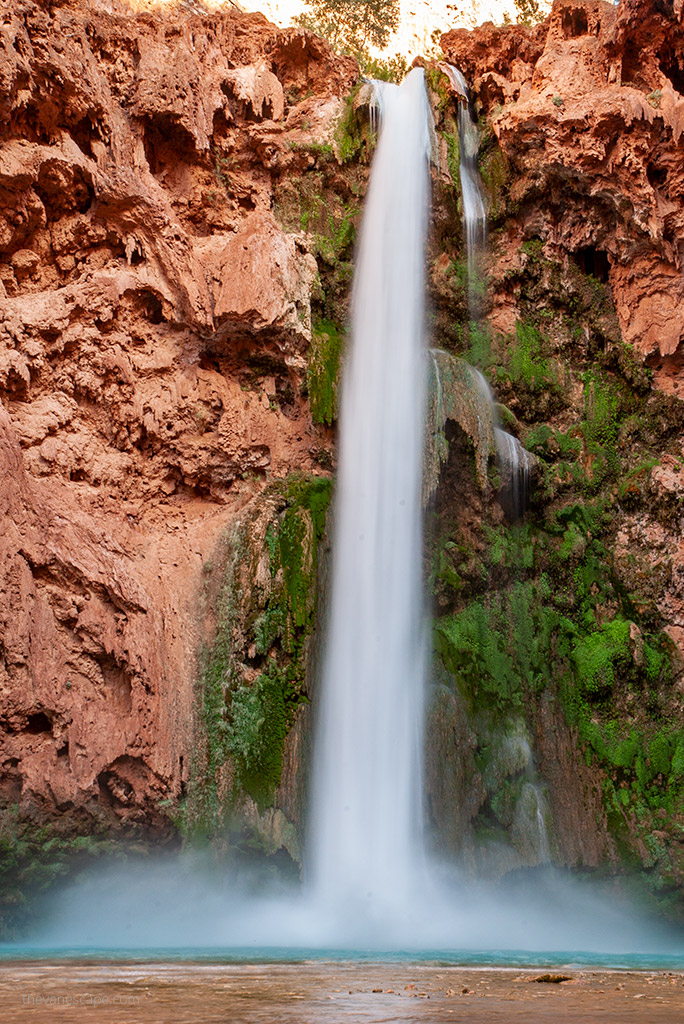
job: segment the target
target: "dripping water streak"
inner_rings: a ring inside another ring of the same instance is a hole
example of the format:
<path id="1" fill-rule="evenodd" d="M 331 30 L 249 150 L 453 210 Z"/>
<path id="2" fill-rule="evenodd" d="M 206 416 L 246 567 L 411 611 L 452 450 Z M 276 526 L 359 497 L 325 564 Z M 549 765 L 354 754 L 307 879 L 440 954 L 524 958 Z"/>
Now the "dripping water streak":
<path id="1" fill-rule="evenodd" d="M 429 112 L 422 69 L 415 69 L 400 86 L 382 86 L 382 118 L 361 233 L 352 301 L 352 341 L 343 381 L 335 522 L 331 608 L 315 752 L 308 870 L 315 898 L 321 903 L 378 920 L 396 911 L 416 881 L 422 846 L 420 836 L 421 752 L 424 668 L 421 568 L 421 489 L 426 367 L 422 341 L 424 333 L 424 246 L 428 206 Z"/>
<path id="2" fill-rule="evenodd" d="M 460 71 L 451 65 L 443 65 L 456 93 L 465 100 L 457 104 L 460 152 L 459 174 L 461 187 L 468 273 L 468 299 L 471 319 L 477 319 L 481 272 L 481 259 L 486 243 L 486 210 L 481 188 L 477 160 L 479 148 L 478 129 L 471 119 L 468 101 L 469 97 L 467 85 Z"/>
<path id="3" fill-rule="evenodd" d="M 497 458 L 503 481 L 504 494 L 503 501 L 507 513 L 511 519 L 517 519 L 523 514 L 529 503 L 532 462 L 531 456 L 514 436 L 497 427 L 495 431 Z"/>

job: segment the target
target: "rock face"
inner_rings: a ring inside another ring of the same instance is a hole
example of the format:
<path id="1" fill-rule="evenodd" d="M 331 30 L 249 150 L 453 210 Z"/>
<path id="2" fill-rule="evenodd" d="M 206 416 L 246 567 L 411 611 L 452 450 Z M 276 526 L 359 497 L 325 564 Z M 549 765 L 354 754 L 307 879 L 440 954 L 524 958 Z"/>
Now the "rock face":
<path id="1" fill-rule="evenodd" d="M 0 32 L 0 494 L 2 582 L 0 588 L 0 798 L 36 819 L 64 815 L 73 823 L 136 826 L 144 833 L 170 831 L 160 806 L 182 795 L 190 770 L 193 687 L 205 624 L 201 604 L 202 569 L 219 536 L 267 476 L 282 477 L 294 468 L 321 472 L 315 456 L 322 444 L 306 402 L 306 357 L 312 329 L 311 296 L 317 270 L 308 235 L 283 231 L 270 210 L 280 180 L 316 163 L 316 149 L 330 151 L 333 128 L 359 69 L 309 33 L 276 29 L 261 16 L 228 11 L 198 16 L 186 7 L 134 15 L 125 4 L 3 2 Z"/>
<path id="2" fill-rule="evenodd" d="M 175 837 L 180 804 L 189 824 L 232 840 L 230 817 L 235 811 L 253 847 L 300 858 L 318 597 L 334 449 L 338 377 L 353 244 L 374 136 L 368 128 L 369 89 L 354 90 L 359 68 L 304 31 L 276 29 L 257 14 L 193 12 L 191 3 L 135 14 L 120 0 L 100 4 L 18 1 L 1 7 L 0 96 L 0 805 L 13 809 L 0 823 L 59 823 L 67 833 Z M 426 810 L 438 850 L 492 876 L 547 861 L 591 869 L 632 857 L 665 906 L 684 880 L 681 837 L 684 549 L 682 545 L 684 333 L 680 240 L 684 226 L 681 149 L 684 126 L 684 16 L 682 2 L 557 0 L 546 23 L 452 32 L 441 38 L 446 56 L 465 73 L 483 123 L 480 169 L 489 193 L 490 253 L 479 324 L 470 324 L 460 220 L 455 102 L 439 67 L 427 68 L 440 135 L 430 259 L 436 380 L 429 411 L 439 428 L 428 442 L 430 523 L 425 562 L 434 602 L 436 661 L 426 760 Z M 488 375 L 501 424 L 536 456 L 534 501 L 524 521 L 508 522 L 497 492 L 492 413 L 482 416 L 482 381 L 462 360 Z"/>
<path id="3" fill-rule="evenodd" d="M 464 260 L 457 226 L 442 206 L 431 261 L 437 342 L 481 366 L 522 444 L 540 457 L 541 477 L 526 522 L 501 528 L 491 508 L 463 494 L 463 481 L 443 480 L 434 577 L 439 622 L 437 648 L 452 676 L 451 698 L 440 692 L 428 769 L 428 805 L 445 848 L 470 857 L 474 832 L 499 846 L 514 841 L 510 786 L 520 786 L 526 775 L 497 768 L 493 786 L 491 723 L 503 737 L 512 715 L 524 717 L 537 774 L 548 794 L 552 859 L 576 867 L 639 865 L 661 906 L 677 907 L 684 878 L 684 852 L 680 840 L 684 811 L 682 556 L 682 455 L 684 332 L 681 254 L 683 219 L 681 150 L 684 103 L 684 11 L 681 3 L 622 0 L 618 6 L 593 0 L 556 0 L 549 19 L 535 27 L 484 25 L 472 32 L 452 31 L 441 38 L 444 55 L 466 75 L 482 129 L 479 163 L 489 200 L 490 250 L 481 322 L 466 331 L 453 327 L 454 313 L 465 321 Z M 447 159 L 458 155 L 449 85 L 435 72 L 431 80 Z M 455 744 L 464 748 L 466 760 L 444 780 L 434 766 L 453 762 Z M 449 513 L 454 504 L 465 511 L 463 523 Z"/>
<path id="4" fill-rule="evenodd" d="M 684 127 L 684 13 L 681 4 L 623 0 L 617 7 L 599 0 L 557 0 L 548 21 L 532 28 L 483 26 L 474 33 L 458 30 L 441 37 L 445 53 L 467 76 L 497 145 L 493 165 L 482 167 L 491 189 L 492 211 L 498 229 L 492 249 L 493 305 L 488 322 L 505 332 L 511 330 L 521 312 L 519 281 L 530 261 L 524 244 L 539 241 L 543 257 L 558 264 L 562 287 L 572 289 L 571 277 L 578 271 L 608 289 L 620 337 L 652 371 L 653 386 L 667 395 L 684 399 L 684 277 L 682 273 L 682 239 L 684 235 L 684 181 L 681 158 L 681 138 Z M 673 637 L 682 637 L 680 582 L 684 569 L 675 532 L 647 526 L 643 516 L 620 535 L 620 544 L 646 551 L 653 543 L 669 562 L 671 579 L 657 600 Z M 662 491 L 662 473 L 651 479 L 652 494 Z M 609 337 L 612 328 L 605 322 L 600 329 Z M 677 457 L 677 441 L 669 458 Z M 670 477 L 668 487 L 679 487 Z"/>
<path id="5" fill-rule="evenodd" d="M 679 390 L 680 344 L 684 339 L 684 286 L 681 273 L 681 242 L 684 214 L 679 141 L 684 130 L 684 27 L 681 4 L 621 0 L 618 7 L 599 1 L 556 0 L 549 21 L 533 28 L 484 26 L 473 33 L 454 31 L 442 37 L 441 44 L 449 59 L 465 73 L 516 177 L 512 197 L 524 211 L 520 219 L 526 237 L 542 237 L 548 252 L 571 254 L 589 271 L 610 283 L 623 337 L 661 371 L 664 387 Z"/>

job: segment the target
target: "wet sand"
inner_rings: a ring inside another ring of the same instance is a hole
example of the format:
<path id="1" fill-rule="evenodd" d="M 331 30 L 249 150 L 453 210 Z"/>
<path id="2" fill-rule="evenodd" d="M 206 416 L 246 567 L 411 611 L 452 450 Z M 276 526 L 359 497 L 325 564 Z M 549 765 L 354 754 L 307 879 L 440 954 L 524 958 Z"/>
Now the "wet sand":
<path id="1" fill-rule="evenodd" d="M 350 1024 L 458 1022 L 465 1024 L 555 1024 L 569 1022 L 580 1024 L 681 1024 L 684 1019 L 684 972 L 551 969 L 477 969 L 446 966 L 338 963 L 272 964 L 49 963 L 6 962 L 0 965 L 0 1020 L 7 1024 L 44 1021 L 56 1024 L 90 1021 L 106 1024 Z M 545 977 L 567 977 L 565 981 L 535 980 Z"/>

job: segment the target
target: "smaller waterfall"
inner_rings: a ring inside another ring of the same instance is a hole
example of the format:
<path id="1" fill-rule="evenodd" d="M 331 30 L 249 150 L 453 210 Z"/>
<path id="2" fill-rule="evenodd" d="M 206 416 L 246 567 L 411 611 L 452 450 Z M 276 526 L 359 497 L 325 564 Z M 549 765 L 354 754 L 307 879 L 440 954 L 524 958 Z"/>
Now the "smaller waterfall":
<path id="1" fill-rule="evenodd" d="M 519 519 L 524 513 L 529 504 L 531 475 L 534 462 L 533 456 L 527 451 L 515 437 L 496 426 L 495 435 L 498 464 L 502 479 L 499 497 L 509 519 Z"/>
<path id="2" fill-rule="evenodd" d="M 536 818 L 538 834 L 538 855 L 540 864 L 549 864 L 551 860 L 550 848 L 544 812 L 544 801 L 538 785 L 534 785 L 536 801 Z"/>
<path id="3" fill-rule="evenodd" d="M 379 80 L 371 80 L 369 84 L 372 90 L 369 105 L 369 116 L 371 131 L 377 135 L 383 114 L 385 103 L 385 91 L 387 88 L 387 83 Z"/>
<path id="4" fill-rule="evenodd" d="M 468 89 L 465 79 L 459 70 L 449 64 L 441 64 L 455 91 L 463 99 L 457 105 L 460 152 L 460 164 L 459 171 L 462 199 L 464 229 L 466 245 L 468 274 L 468 300 L 471 319 L 477 320 L 482 287 L 482 275 L 481 260 L 486 244 L 486 213 L 477 161 L 479 146 L 478 130 L 470 115 Z"/>
<path id="5" fill-rule="evenodd" d="M 515 437 L 501 428 L 494 400 L 490 386 L 483 374 L 474 367 L 472 373 L 485 404 L 491 410 L 498 466 L 502 481 L 499 493 L 499 499 L 509 519 L 514 520 L 521 518 L 529 504 L 531 489 L 531 478 L 534 465 L 534 458 Z"/>

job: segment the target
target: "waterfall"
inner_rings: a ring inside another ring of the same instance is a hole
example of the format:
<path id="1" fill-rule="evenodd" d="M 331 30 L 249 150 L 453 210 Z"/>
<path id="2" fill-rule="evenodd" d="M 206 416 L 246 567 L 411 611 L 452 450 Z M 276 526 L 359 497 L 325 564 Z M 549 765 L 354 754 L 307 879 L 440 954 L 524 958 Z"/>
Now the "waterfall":
<path id="1" fill-rule="evenodd" d="M 421 827 L 423 696 L 425 665 L 421 563 L 422 527 L 421 489 L 426 372 L 424 349 L 424 247 L 428 209 L 429 111 L 422 69 L 414 69 L 400 86 L 382 85 L 380 133 L 369 184 L 353 288 L 351 345 L 343 376 L 333 554 L 332 592 L 313 765 L 308 872 L 317 901 L 379 918 L 397 909 L 415 884 L 422 852 Z"/>
<path id="2" fill-rule="evenodd" d="M 466 245 L 468 277 L 468 300 L 471 319 L 477 320 L 482 285 L 480 261 L 486 245 L 486 210 L 481 188 L 477 160 L 479 148 L 478 131 L 470 116 L 468 87 L 465 79 L 459 70 L 449 64 L 439 64 L 447 75 L 456 93 L 463 101 L 457 103 L 460 157 L 459 172 L 462 199 L 464 230 Z"/>
<path id="3" fill-rule="evenodd" d="M 460 150 L 460 163 L 459 167 L 468 273 L 468 300 L 471 320 L 477 319 L 482 286 L 480 262 L 486 246 L 486 214 L 477 162 L 479 143 L 477 128 L 470 115 L 467 83 L 459 70 L 450 64 L 439 64 L 449 79 L 453 89 L 460 98 L 457 104 Z M 529 502 L 530 482 L 533 459 L 516 438 L 501 428 L 489 384 L 480 372 L 475 370 L 483 399 L 491 408 L 495 431 L 497 461 L 502 478 L 500 498 L 509 519 L 518 519 L 524 512 Z"/>
<path id="4" fill-rule="evenodd" d="M 529 503 L 530 495 L 530 482 L 533 463 L 533 457 L 514 436 L 497 427 L 495 433 L 497 460 L 502 479 L 502 483 L 499 498 L 510 520 L 519 519 L 524 513 Z"/>

